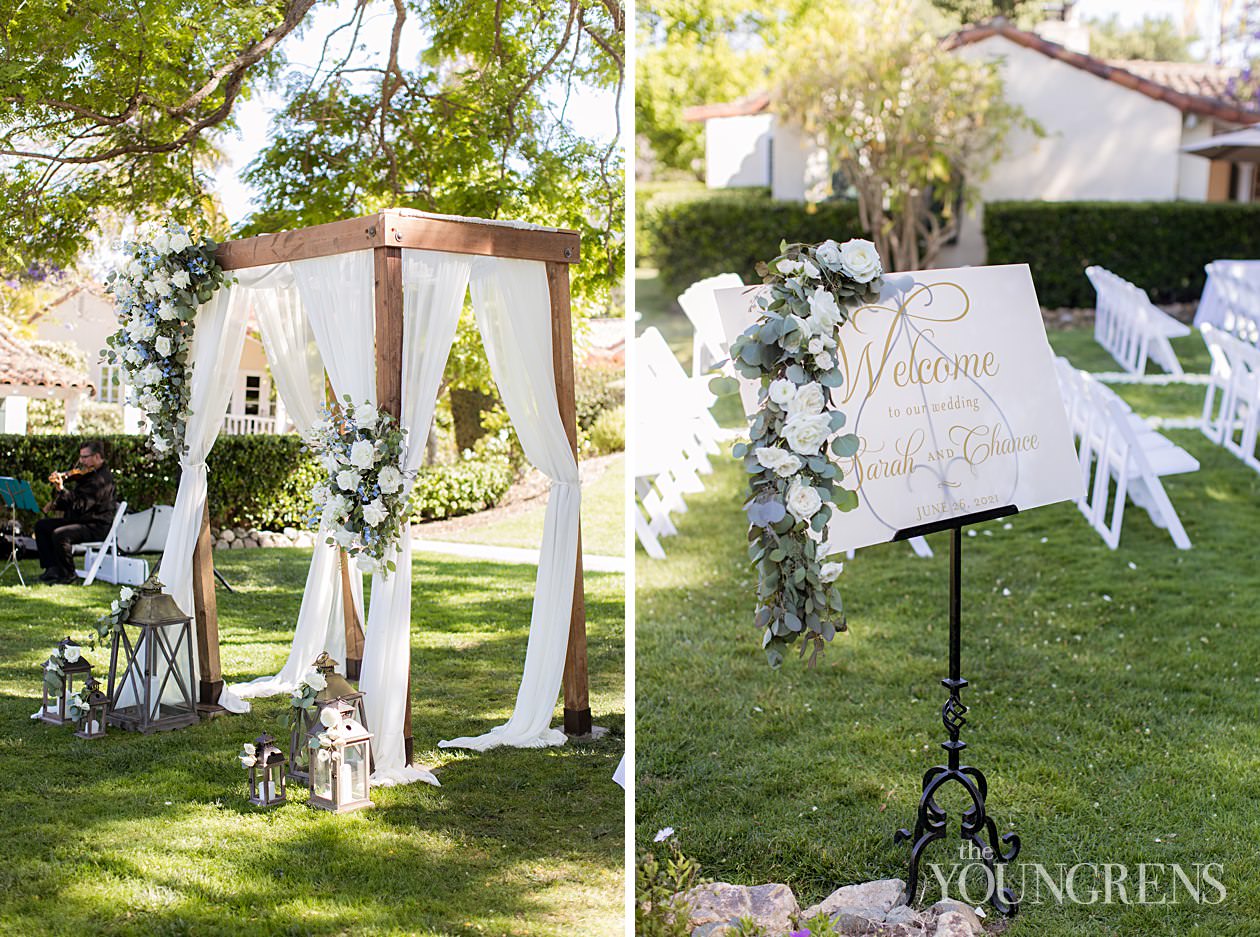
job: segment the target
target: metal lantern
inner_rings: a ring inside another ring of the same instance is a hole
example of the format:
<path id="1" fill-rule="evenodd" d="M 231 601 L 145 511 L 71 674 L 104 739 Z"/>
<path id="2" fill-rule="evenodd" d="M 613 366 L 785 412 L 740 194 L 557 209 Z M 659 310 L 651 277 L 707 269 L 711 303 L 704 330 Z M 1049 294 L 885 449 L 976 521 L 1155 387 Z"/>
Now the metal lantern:
<path id="1" fill-rule="evenodd" d="M 319 724 L 318 717 L 322 709 L 331 706 L 340 709 L 342 704 L 349 708 L 351 718 L 364 727 L 368 727 L 363 701 L 364 694 L 356 689 L 341 675 L 335 672 L 337 661 L 322 651 L 312 666 L 314 670 L 324 676 L 327 685 L 315 696 L 315 708 L 312 713 L 300 712 L 291 732 L 291 742 L 292 758 L 289 769 L 289 777 L 304 784 L 309 780 L 309 751 L 306 743 L 310 728 Z"/>
<path id="2" fill-rule="evenodd" d="M 50 692 L 49 681 L 45 679 L 43 689 L 43 699 L 40 715 L 42 721 L 55 725 L 62 725 L 71 721 L 67 713 L 67 704 L 70 698 L 86 684 L 91 677 L 91 664 L 80 655 L 75 661 L 65 663 L 62 667 L 63 679 L 60 693 Z M 78 649 L 80 645 L 67 636 L 58 646 L 58 654 L 64 659 L 67 649 L 71 647 Z"/>
<path id="3" fill-rule="evenodd" d="M 143 584 L 127 618 L 113 634 L 107 696 L 113 701 L 107 721 L 124 729 L 145 733 L 185 727 L 197 723 L 192 622 L 164 592 L 155 575 Z"/>
<path id="4" fill-rule="evenodd" d="M 286 803 L 286 768 L 288 761 L 283 752 L 274 744 L 276 740 L 270 735 L 265 733 L 255 740 L 255 763 L 248 769 L 249 799 L 250 803 L 263 807 L 272 807 Z"/>
<path id="5" fill-rule="evenodd" d="M 320 711 L 321 717 L 308 732 L 307 741 L 310 751 L 309 801 L 312 806 L 335 813 L 345 813 L 373 806 L 370 799 L 371 745 L 372 734 L 362 725 L 349 716 L 345 708 L 337 709 L 330 706 Z M 333 736 L 330 747 L 323 747 L 318 737 L 326 732 Z"/>
<path id="6" fill-rule="evenodd" d="M 101 692 L 99 683 L 93 678 L 89 677 L 83 689 L 81 697 L 87 709 L 86 714 L 80 721 L 75 735 L 80 738 L 89 739 L 96 739 L 104 737 L 106 733 L 106 724 L 110 701 L 107 695 Z"/>

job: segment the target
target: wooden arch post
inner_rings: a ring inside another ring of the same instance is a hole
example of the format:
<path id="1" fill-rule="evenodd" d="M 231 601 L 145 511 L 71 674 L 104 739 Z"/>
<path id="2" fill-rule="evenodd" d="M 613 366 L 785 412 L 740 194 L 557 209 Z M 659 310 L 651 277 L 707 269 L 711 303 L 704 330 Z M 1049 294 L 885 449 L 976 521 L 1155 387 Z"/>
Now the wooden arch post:
<path id="1" fill-rule="evenodd" d="M 215 256 L 224 270 L 241 269 L 370 249 L 374 257 L 377 406 L 397 417 L 401 417 L 403 307 L 402 248 L 408 248 L 544 261 L 550 296 L 551 334 L 557 400 L 563 424 L 576 458 L 577 436 L 569 266 L 580 261 L 580 238 L 576 231 L 548 228 L 522 228 L 510 223 L 451 217 L 395 208 L 362 217 L 292 231 L 228 242 L 220 246 Z M 207 503 L 193 558 L 194 610 L 197 626 L 197 648 L 200 671 L 199 709 L 216 710 L 223 685 L 208 508 Z M 580 533 L 563 687 L 565 733 L 582 737 L 592 733 L 587 660 L 584 593 Z M 348 576 L 342 571 L 348 649 L 362 648 L 362 631 L 350 601 Z M 413 753 L 409 672 L 404 746 L 409 763 Z"/>

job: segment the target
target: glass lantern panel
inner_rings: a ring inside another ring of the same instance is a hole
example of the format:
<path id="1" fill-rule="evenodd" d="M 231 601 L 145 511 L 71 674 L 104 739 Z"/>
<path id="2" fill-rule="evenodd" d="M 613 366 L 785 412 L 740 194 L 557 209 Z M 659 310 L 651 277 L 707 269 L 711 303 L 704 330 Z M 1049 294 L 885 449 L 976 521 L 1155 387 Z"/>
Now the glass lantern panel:
<path id="1" fill-rule="evenodd" d="M 260 772 L 256 766 L 250 766 L 248 775 L 250 798 L 254 800 L 260 799 Z"/>
<path id="2" fill-rule="evenodd" d="M 349 798 L 356 800 L 366 800 L 368 796 L 368 772 L 367 741 L 354 743 L 347 748 L 345 755 L 346 766 L 349 770 Z"/>
<path id="3" fill-rule="evenodd" d="M 293 769 L 301 771 L 308 771 L 310 761 L 310 752 L 306 734 L 309 726 L 304 718 L 300 718 L 297 726 L 291 735 L 291 746 L 293 753 Z"/>
<path id="4" fill-rule="evenodd" d="M 311 771 L 312 795 L 329 801 L 333 800 L 333 760 L 330 754 L 325 750 L 313 750 L 311 754 Z"/>
<path id="5" fill-rule="evenodd" d="M 269 771 L 272 788 L 272 798 L 283 796 L 285 788 L 285 775 L 283 763 L 277 763 L 269 767 Z"/>

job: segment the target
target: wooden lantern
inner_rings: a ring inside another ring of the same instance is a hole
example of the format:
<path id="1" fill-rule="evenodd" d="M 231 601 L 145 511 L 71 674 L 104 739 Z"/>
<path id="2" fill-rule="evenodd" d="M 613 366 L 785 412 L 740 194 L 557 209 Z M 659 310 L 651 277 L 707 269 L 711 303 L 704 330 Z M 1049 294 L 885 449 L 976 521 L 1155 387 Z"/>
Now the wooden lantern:
<path id="1" fill-rule="evenodd" d="M 106 725 L 110 700 L 100 689 L 100 684 L 93 678 L 89 676 L 80 695 L 84 709 L 84 713 L 78 722 L 77 737 L 91 740 L 105 737 Z"/>
<path id="2" fill-rule="evenodd" d="M 320 709 L 320 718 L 308 732 L 307 743 L 310 748 L 309 802 L 314 807 L 335 813 L 346 813 L 373 806 L 370 796 L 371 750 L 372 733 L 350 716 L 348 707 L 338 708 L 330 706 Z"/>
<path id="3" fill-rule="evenodd" d="M 170 596 L 164 593 L 155 575 L 139 587 L 139 594 L 126 619 L 113 634 L 107 696 L 112 702 L 108 722 L 124 729 L 146 733 L 184 727 L 198 723 L 195 694 L 194 654 L 191 618 L 182 612 Z"/>
<path id="4" fill-rule="evenodd" d="M 313 665 L 314 670 L 324 676 L 327 685 L 315 696 L 315 708 L 313 713 L 299 712 L 291 733 L 292 758 L 289 767 L 289 777 L 303 784 L 309 781 L 309 749 L 307 744 L 308 734 L 312 727 L 318 725 L 319 713 L 325 708 L 331 706 L 341 711 L 343 707 L 348 707 L 349 717 L 367 729 L 368 725 L 363 703 L 363 693 L 357 690 L 342 676 L 335 671 L 338 662 L 322 651 Z"/>
<path id="5" fill-rule="evenodd" d="M 256 806 L 265 807 L 272 807 L 284 804 L 287 798 L 285 769 L 288 761 L 284 754 L 274 743 L 274 738 L 265 732 L 255 740 L 254 762 L 248 769 L 249 801 Z"/>
<path id="6" fill-rule="evenodd" d="M 43 695 L 40 717 L 42 721 L 54 725 L 62 725 L 72 721 L 67 712 L 68 700 L 91 679 L 91 665 L 81 654 L 80 645 L 67 636 L 58 646 L 58 656 L 65 660 L 68 652 L 74 659 L 65 661 L 61 668 L 63 676 L 59 679 L 46 669 L 43 684 Z"/>

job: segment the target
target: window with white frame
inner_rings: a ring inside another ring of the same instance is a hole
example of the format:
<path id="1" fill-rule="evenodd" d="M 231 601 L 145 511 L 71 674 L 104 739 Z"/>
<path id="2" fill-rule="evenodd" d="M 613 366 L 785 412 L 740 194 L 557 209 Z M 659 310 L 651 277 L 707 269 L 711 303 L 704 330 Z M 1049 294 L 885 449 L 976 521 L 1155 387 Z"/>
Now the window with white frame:
<path id="1" fill-rule="evenodd" d="M 122 380 L 121 366 L 102 363 L 100 367 L 97 385 L 97 398 L 98 402 L 109 404 L 122 404 L 125 400 L 125 387 Z"/>

